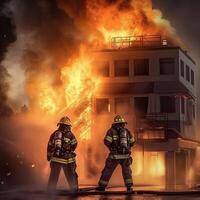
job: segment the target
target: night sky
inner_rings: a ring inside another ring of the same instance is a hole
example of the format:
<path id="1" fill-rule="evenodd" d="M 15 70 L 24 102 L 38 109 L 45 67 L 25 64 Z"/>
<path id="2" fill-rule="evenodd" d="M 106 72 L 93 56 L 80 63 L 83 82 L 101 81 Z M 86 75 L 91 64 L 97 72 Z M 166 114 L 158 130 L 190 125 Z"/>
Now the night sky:
<path id="1" fill-rule="evenodd" d="M 178 34 L 186 45 L 190 54 L 200 63 L 200 10 L 200 1 L 198 0 L 153 0 L 154 6 L 154 8 L 158 8 L 163 12 L 164 18 L 168 19 L 176 30 Z"/>

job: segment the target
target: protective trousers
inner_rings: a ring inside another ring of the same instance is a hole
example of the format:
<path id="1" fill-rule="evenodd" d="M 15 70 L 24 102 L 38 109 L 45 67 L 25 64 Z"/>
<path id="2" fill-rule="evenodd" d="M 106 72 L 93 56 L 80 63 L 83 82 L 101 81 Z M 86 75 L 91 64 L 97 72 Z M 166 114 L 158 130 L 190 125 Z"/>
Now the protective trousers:
<path id="1" fill-rule="evenodd" d="M 49 178 L 47 190 L 50 191 L 55 191 L 61 169 L 62 167 L 64 172 L 64 173 L 67 180 L 69 184 L 70 190 L 75 191 L 78 189 L 78 176 L 76 172 L 76 164 L 75 162 L 67 164 L 64 164 L 56 162 L 51 162 L 50 165 L 51 170 Z"/>
<path id="2" fill-rule="evenodd" d="M 132 163 L 132 159 L 131 157 L 124 159 L 112 159 L 108 157 L 106 161 L 105 168 L 103 169 L 101 177 L 98 184 L 101 187 L 105 188 L 107 185 L 114 171 L 118 164 L 120 164 L 122 169 L 122 173 L 125 185 L 127 186 L 125 187 L 132 187 L 133 185 L 132 175 L 132 171 L 130 166 Z"/>

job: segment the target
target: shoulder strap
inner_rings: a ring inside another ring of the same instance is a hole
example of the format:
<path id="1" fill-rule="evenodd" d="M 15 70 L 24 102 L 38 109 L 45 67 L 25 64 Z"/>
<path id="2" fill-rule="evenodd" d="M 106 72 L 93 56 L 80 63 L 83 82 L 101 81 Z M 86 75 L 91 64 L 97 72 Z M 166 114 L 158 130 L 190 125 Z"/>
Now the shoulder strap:
<path id="1" fill-rule="evenodd" d="M 118 135 L 118 134 L 117 130 L 112 127 L 110 130 L 112 131 L 113 135 Z"/>

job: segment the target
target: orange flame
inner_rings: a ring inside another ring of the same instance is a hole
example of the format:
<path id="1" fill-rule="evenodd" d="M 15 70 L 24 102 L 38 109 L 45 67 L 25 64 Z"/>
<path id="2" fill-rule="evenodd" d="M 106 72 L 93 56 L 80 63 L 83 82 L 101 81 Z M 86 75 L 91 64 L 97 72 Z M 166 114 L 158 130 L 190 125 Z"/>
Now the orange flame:
<path id="1" fill-rule="evenodd" d="M 85 48 L 81 47 L 80 55 L 71 59 L 65 67 L 61 68 L 61 74 L 60 78 L 62 85 L 60 88 L 51 86 L 53 85 L 48 76 L 37 77 L 36 82 L 39 93 L 36 92 L 37 96 L 37 106 L 48 114 L 54 115 L 57 113 L 60 115 L 69 114 L 71 118 L 71 116 L 75 116 L 76 119 L 73 125 L 74 128 L 78 128 L 80 135 L 80 139 L 89 139 L 90 137 L 92 116 L 92 97 L 95 93 L 97 91 L 100 80 L 92 74 L 92 61 L 91 57 L 87 56 L 86 57 Z M 80 112 L 77 116 L 76 112 Z"/>
<path id="2" fill-rule="evenodd" d="M 77 10 L 75 10 L 71 1 L 67 3 L 66 1 L 58 0 L 60 8 L 65 10 L 65 12 L 73 18 L 76 26 L 87 39 L 84 43 L 85 48 L 81 48 L 81 54 L 70 59 L 67 64 L 60 68 L 60 85 L 55 85 L 51 74 L 39 75 L 31 81 L 31 92 L 29 92 L 31 101 L 33 101 L 35 105 L 47 113 L 52 114 L 56 113 L 74 115 L 75 112 L 76 119 L 74 126 L 79 128 L 81 139 L 89 139 L 90 137 L 92 106 L 91 100 L 98 89 L 100 80 L 96 79 L 92 74 L 92 65 L 91 50 L 97 47 L 108 47 L 111 38 L 114 37 L 158 34 L 178 40 L 173 29 L 167 20 L 163 19 L 162 14 L 160 11 L 152 9 L 152 4 L 151 0 L 137 0 L 133 1 L 117 0 L 113 2 L 104 0 L 100 1 L 96 0 L 85 0 L 85 11 L 77 15 Z M 37 92 L 33 89 L 37 87 Z"/>
<path id="3" fill-rule="evenodd" d="M 87 39 L 90 44 L 94 47 L 109 47 L 109 44 L 112 37 L 125 37 L 130 36 L 153 35 L 161 35 L 163 39 L 168 39 L 172 42 L 181 45 L 183 44 L 177 35 L 175 29 L 171 26 L 170 22 L 163 18 L 161 11 L 152 8 L 152 0 L 117 0 L 113 1 L 103 0 L 102 1 L 96 0 L 88 0 L 84 1 L 85 7 L 85 12 L 77 14 L 78 10 L 74 8 L 71 4 L 66 2 L 62 0 L 58 0 L 60 8 L 62 9 L 69 15 L 74 19 L 75 24 L 77 27 Z"/>

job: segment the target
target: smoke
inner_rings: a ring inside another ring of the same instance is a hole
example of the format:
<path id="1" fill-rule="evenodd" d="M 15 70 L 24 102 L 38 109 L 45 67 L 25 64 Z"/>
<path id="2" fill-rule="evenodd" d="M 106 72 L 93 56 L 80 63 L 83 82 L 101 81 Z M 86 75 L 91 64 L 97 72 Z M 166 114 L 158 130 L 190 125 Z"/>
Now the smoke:
<path id="1" fill-rule="evenodd" d="M 35 103 L 38 99 L 38 92 L 35 88 L 41 89 L 41 85 L 37 85 L 42 80 L 44 76 L 48 76 L 45 87 L 49 87 L 53 91 L 62 89 L 63 83 L 61 79 L 61 70 L 70 60 L 74 55 L 78 55 L 81 44 L 83 44 L 91 49 L 100 47 L 105 48 L 109 43 L 110 37 L 115 36 L 144 35 L 142 34 L 161 34 L 164 38 L 168 38 L 173 43 L 181 44 L 180 40 L 177 36 L 175 31 L 168 21 L 164 19 L 160 11 L 152 9 L 152 4 L 151 0 L 104 0 L 100 1 L 96 0 L 67 0 L 69 1 L 61 0 L 35 0 L 31 1 L 21 0 L 12 0 L 8 7 L 12 10 L 14 20 L 17 28 L 17 33 L 18 39 L 8 53 L 6 60 L 9 66 L 17 65 L 20 70 L 17 70 L 15 66 L 15 70 L 11 69 L 12 74 L 11 78 L 16 81 L 10 82 L 10 96 L 14 96 L 16 102 L 23 101 L 22 97 L 27 96 L 30 107 L 34 107 Z M 11 103 L 21 106 L 26 102 L 24 99 L 24 103 Z M 18 76 L 25 81 L 20 83 Z M 15 85 L 19 85 L 18 89 Z"/>
<path id="2" fill-rule="evenodd" d="M 101 0 L 103 1 L 95 0 L 86 0 L 81 5 L 80 1 L 73 1 L 73 3 L 70 1 L 58 0 L 60 8 L 64 10 L 74 21 L 74 23 L 83 36 L 91 42 L 93 46 L 102 47 L 105 42 L 109 43 L 110 38 L 115 36 L 146 35 L 161 35 L 163 38 L 168 39 L 170 43 L 183 46 L 183 44 L 180 39 L 177 35 L 175 29 L 171 26 L 170 22 L 163 18 L 162 12 L 158 10 L 152 8 L 152 0 Z"/>
<path id="3" fill-rule="evenodd" d="M 6 4 L 10 1 L 8 1 L 5 0 L 0 2 L 0 118 L 3 117 L 7 117 L 11 115 L 12 115 L 13 112 L 11 107 L 9 106 L 7 94 L 9 87 L 8 81 L 9 77 L 9 74 L 7 70 L 2 64 L 2 62 L 4 58 L 7 51 L 8 46 L 16 40 L 15 29 L 15 27 L 11 18 L 11 14 L 6 8 Z"/>

